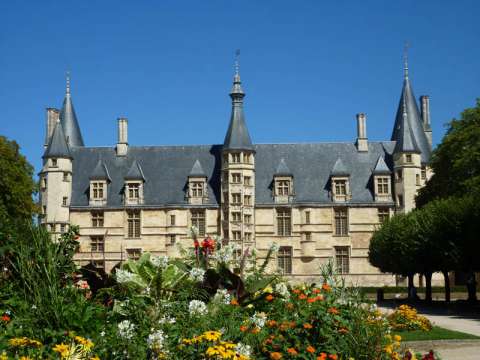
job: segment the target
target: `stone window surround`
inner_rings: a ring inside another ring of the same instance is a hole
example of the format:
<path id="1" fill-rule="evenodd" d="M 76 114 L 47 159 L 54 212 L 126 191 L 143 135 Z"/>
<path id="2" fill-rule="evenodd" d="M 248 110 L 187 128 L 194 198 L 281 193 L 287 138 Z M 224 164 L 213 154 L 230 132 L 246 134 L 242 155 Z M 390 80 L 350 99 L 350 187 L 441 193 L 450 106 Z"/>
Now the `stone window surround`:
<path id="1" fill-rule="evenodd" d="M 347 201 L 351 199 L 351 192 L 349 178 L 348 176 L 332 176 L 331 179 L 331 190 L 332 200 L 342 202 Z M 338 193 L 336 192 L 340 189 L 344 189 L 344 193 Z"/>
<path id="2" fill-rule="evenodd" d="M 335 264 L 337 272 L 341 274 L 346 274 L 350 273 L 350 264 L 351 250 L 350 246 L 336 246 L 334 247 L 335 257 Z"/>

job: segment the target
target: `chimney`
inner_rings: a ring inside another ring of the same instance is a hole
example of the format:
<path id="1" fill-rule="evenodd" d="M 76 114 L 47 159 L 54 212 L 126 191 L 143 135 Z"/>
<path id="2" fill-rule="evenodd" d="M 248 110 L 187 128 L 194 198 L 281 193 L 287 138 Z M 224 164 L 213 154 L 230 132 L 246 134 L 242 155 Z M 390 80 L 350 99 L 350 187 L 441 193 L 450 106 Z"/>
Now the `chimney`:
<path id="1" fill-rule="evenodd" d="M 423 126 L 424 132 L 426 136 L 430 146 L 431 149 L 432 147 L 432 132 L 430 118 L 429 100 L 429 96 L 425 95 L 424 95 L 420 97 L 421 109 L 421 115 L 423 123 Z"/>
<path id="2" fill-rule="evenodd" d="M 116 146 L 116 150 L 117 156 L 125 156 L 127 155 L 128 147 L 128 122 L 127 118 L 118 118 L 118 141 Z"/>
<path id="3" fill-rule="evenodd" d="M 356 144 L 357 146 L 357 150 L 360 152 L 367 152 L 368 150 L 368 143 L 366 129 L 366 114 L 364 113 L 359 113 L 356 115 L 357 123 L 357 140 Z"/>
<path id="4" fill-rule="evenodd" d="M 57 121 L 58 120 L 60 115 L 60 111 L 58 109 L 54 108 L 47 108 L 46 121 L 46 134 L 44 146 L 45 150 L 47 148 L 56 125 Z"/>

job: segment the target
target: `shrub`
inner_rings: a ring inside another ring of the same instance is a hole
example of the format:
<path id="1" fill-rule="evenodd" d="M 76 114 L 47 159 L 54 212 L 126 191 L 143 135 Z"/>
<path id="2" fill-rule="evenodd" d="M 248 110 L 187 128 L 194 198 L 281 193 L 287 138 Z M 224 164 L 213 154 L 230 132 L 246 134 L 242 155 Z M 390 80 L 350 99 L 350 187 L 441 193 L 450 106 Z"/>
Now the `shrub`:
<path id="1" fill-rule="evenodd" d="M 399 331 L 412 331 L 416 330 L 429 331 L 432 329 L 432 325 L 430 321 L 424 316 L 418 314 L 417 310 L 407 305 L 401 305 L 392 313 L 388 316 L 388 320 L 393 329 Z"/>

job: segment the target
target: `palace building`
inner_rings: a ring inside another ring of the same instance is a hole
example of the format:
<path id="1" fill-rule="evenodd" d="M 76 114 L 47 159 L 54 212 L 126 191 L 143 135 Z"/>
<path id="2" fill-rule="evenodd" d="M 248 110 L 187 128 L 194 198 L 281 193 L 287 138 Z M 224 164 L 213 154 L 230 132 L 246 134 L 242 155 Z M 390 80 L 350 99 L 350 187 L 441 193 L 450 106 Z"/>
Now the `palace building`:
<path id="1" fill-rule="evenodd" d="M 71 223 L 80 226 L 80 250 L 75 259 L 82 265 L 90 263 L 109 271 L 119 263 L 147 251 L 157 255 L 178 256 L 178 243 L 186 248 L 193 245 L 188 231 L 192 225 L 198 227 L 200 235 L 219 235 L 227 242 L 238 244 L 241 249 L 256 248 L 259 259 L 264 257 L 272 243 L 278 244 L 279 251 L 271 265 L 274 271 L 277 267 L 294 281 L 318 281 L 320 266 L 333 259 L 339 272 L 351 283 L 362 285 L 395 284 L 395 276 L 381 273 L 368 262 L 369 241 L 375 228 L 394 213 L 408 211 L 415 207 L 414 197 L 430 175 L 429 165 L 432 143 L 428 95 L 420 97 L 420 110 L 414 95 L 405 64 L 403 86 L 390 140 L 375 142 L 367 140 L 366 114 L 356 114 L 358 138 L 351 142 L 282 144 L 253 144 L 244 115 L 244 93 L 237 66 L 230 93 L 232 108 L 226 136 L 222 144 L 182 146 L 133 146 L 128 143 L 128 122 L 126 118 L 118 118 L 118 143 L 103 147 L 85 147 L 79 122 L 74 110 L 68 78 L 65 98 L 61 110 L 48 107 L 43 168 L 39 175 L 42 212 L 41 221 L 54 234 L 63 233 Z"/>

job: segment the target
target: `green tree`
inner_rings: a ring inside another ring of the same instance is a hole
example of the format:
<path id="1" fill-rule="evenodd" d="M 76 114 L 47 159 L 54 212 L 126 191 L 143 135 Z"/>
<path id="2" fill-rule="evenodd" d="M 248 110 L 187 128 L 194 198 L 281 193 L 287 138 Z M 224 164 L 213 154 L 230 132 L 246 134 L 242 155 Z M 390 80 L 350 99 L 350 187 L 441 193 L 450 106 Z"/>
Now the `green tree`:
<path id="1" fill-rule="evenodd" d="M 33 196 L 36 190 L 36 184 L 33 178 L 33 168 L 28 162 L 24 156 L 20 154 L 19 145 L 14 141 L 9 141 L 5 136 L 0 136 L 0 189 L 0 223 L 4 224 L 11 221 L 30 219 L 36 211 L 36 206 L 33 199 Z"/>

